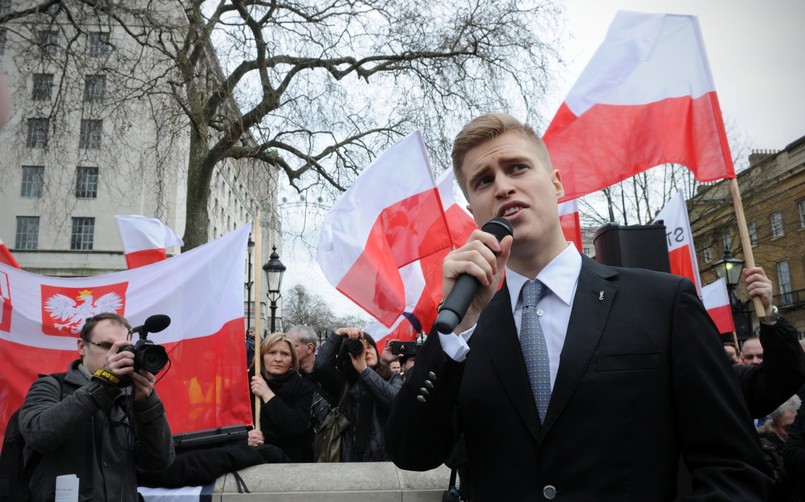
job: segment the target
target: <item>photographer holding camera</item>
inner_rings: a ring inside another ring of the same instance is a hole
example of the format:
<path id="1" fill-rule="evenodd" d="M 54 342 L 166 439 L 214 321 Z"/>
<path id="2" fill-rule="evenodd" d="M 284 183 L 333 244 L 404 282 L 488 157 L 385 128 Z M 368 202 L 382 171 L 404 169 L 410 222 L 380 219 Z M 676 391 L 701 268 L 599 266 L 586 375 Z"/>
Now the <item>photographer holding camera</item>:
<path id="1" fill-rule="evenodd" d="M 341 436 L 341 462 L 367 462 L 388 460 L 385 445 L 384 425 L 394 399 L 402 384 L 401 375 L 392 373 L 388 367 L 380 362 L 376 343 L 369 334 L 355 328 L 338 328 L 321 347 L 317 360 L 316 374 L 325 390 L 336 400 L 346 391 L 341 407 L 350 424 Z"/>
<path id="2" fill-rule="evenodd" d="M 154 390 L 155 375 L 145 369 L 136 368 L 135 357 L 129 337 L 131 328 L 126 319 L 114 313 L 105 313 L 86 319 L 77 342 L 80 359 L 73 362 L 66 373 L 41 377 L 33 383 L 19 412 L 20 429 L 25 440 L 26 472 L 30 472 L 29 485 L 31 501 L 54 500 L 56 476 L 74 473 L 79 479 L 79 500 L 138 501 L 135 467 L 148 472 L 162 470 L 170 466 L 174 457 L 173 441 L 162 403 Z M 150 357 L 151 353 L 139 346 L 136 351 Z"/>

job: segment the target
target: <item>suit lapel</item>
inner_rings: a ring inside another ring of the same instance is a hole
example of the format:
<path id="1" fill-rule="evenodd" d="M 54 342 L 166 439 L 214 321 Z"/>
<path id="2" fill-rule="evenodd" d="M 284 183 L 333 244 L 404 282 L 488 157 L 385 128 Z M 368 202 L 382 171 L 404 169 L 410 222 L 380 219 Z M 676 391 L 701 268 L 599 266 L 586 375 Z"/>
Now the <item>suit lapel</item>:
<path id="1" fill-rule="evenodd" d="M 535 439 L 539 436 L 539 421 L 526 369 L 511 310 L 510 294 L 507 285 L 503 286 L 484 311 L 484 315 L 479 321 L 476 331 L 483 336 L 477 341 L 483 344 L 501 383 L 502 388 Z"/>
<path id="2" fill-rule="evenodd" d="M 593 358 L 600 338 L 606 326 L 618 287 L 608 279 L 618 274 L 614 269 L 600 265 L 583 256 L 582 267 L 570 317 L 566 336 L 562 351 L 557 375 L 549 406 L 541 432 L 542 438 L 547 434 L 572 396 Z"/>

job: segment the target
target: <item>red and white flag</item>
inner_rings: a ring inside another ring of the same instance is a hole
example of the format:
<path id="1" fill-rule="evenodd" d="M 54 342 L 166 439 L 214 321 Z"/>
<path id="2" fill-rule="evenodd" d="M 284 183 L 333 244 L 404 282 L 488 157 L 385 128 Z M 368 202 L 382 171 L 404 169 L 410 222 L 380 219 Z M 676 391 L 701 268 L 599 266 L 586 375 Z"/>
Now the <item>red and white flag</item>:
<path id="1" fill-rule="evenodd" d="M 439 251 L 401 268 L 400 272 L 405 288 L 406 308 L 390 328 L 379 322 L 373 322 L 364 328 L 378 343 L 378 347 L 381 352 L 386 340 L 414 341 L 421 333 L 429 333 L 437 315 L 436 308 L 442 296 L 442 263 L 446 255 L 452 248 L 462 246 L 477 227 L 473 218 L 455 199 L 453 188 L 455 180 L 452 169 L 447 169 L 437 181 L 442 207 L 446 218 L 452 246 Z"/>
<path id="2" fill-rule="evenodd" d="M 616 16 L 604 41 L 578 79 L 546 131 L 544 136 L 554 167 L 560 171 L 565 192 L 564 200 L 574 199 L 609 186 L 655 166 L 666 163 L 684 164 L 702 182 L 736 177 L 725 129 L 698 22 L 695 16 L 641 13 L 620 11 Z"/>
<path id="3" fill-rule="evenodd" d="M 697 291 L 701 291 L 698 266 L 686 204 L 682 192 L 676 192 L 669 200 L 664 208 L 659 212 L 654 221 L 656 223 L 662 220 L 666 228 L 666 233 L 671 273 L 689 278 L 696 286 Z"/>
<path id="4" fill-rule="evenodd" d="M 13 267 L 17 268 L 21 268 L 16 260 L 9 250 L 5 243 L 0 238 L 0 262 Z"/>
<path id="5" fill-rule="evenodd" d="M 176 246 L 181 247 L 184 243 L 173 230 L 158 219 L 137 215 L 115 215 L 118 229 L 129 270 L 161 261 L 166 259 L 166 249 Z"/>
<path id="6" fill-rule="evenodd" d="M 391 326 L 406 309 L 406 288 L 399 269 L 450 247 L 451 242 L 440 200 L 421 135 L 418 131 L 397 143 L 385 152 L 361 173 L 352 187 L 343 194 L 325 217 L 318 245 L 317 260 L 325 276 L 332 285 L 386 326 Z"/>
<path id="7" fill-rule="evenodd" d="M 702 300 L 704 305 L 717 327 L 720 333 L 730 333 L 735 331 L 735 326 L 728 294 L 724 278 L 721 278 L 710 284 L 702 287 Z"/>
<path id="8" fill-rule="evenodd" d="M 78 355 L 76 341 L 85 319 L 104 311 L 114 311 L 125 317 L 134 325 L 142 324 L 152 314 L 167 314 L 173 322 L 163 332 L 150 334 L 147 339 L 165 347 L 171 363 L 157 375 L 156 389 L 165 405 L 172 432 L 179 433 L 237 424 L 248 424 L 252 421 L 245 359 L 243 297 L 243 269 L 250 224 L 214 241 L 148 267 L 95 277 L 63 278 L 40 276 L 0 264 L 0 294 L 2 301 L 0 324 L 0 426 L 4 429 L 11 413 L 20 405 L 32 381 L 41 373 L 63 372 Z"/>
<path id="9" fill-rule="evenodd" d="M 559 219 L 564 236 L 567 241 L 573 243 L 579 252 L 583 252 L 583 245 L 582 240 L 580 219 L 577 200 L 573 199 L 559 204 L 558 207 Z"/>

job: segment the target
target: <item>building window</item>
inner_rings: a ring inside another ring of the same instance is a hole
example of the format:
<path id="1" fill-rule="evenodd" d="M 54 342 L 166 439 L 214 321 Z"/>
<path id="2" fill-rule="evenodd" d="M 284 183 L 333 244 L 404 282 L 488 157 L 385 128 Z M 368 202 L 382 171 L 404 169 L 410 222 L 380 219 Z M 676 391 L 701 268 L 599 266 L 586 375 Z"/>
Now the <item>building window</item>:
<path id="1" fill-rule="evenodd" d="M 102 75 L 85 75 L 85 85 L 84 102 L 101 102 L 104 97 L 106 89 L 106 78 Z"/>
<path id="2" fill-rule="evenodd" d="M 757 246 L 758 243 L 757 228 L 756 222 L 752 221 L 747 224 L 750 242 L 752 246 Z"/>
<path id="3" fill-rule="evenodd" d="M 805 229 L 805 200 L 802 200 L 798 202 L 798 207 L 800 223 L 801 227 L 799 228 Z"/>
<path id="4" fill-rule="evenodd" d="M 51 101 L 52 97 L 53 78 L 53 74 L 33 74 L 33 80 L 32 101 Z"/>
<path id="5" fill-rule="evenodd" d="M 5 14 L 11 11 L 11 0 L 0 0 L 0 14 Z"/>
<path id="6" fill-rule="evenodd" d="M 102 120 L 95 120 L 83 119 L 81 122 L 81 126 L 79 148 L 86 149 L 96 149 L 100 148 L 101 140 Z"/>
<path id="7" fill-rule="evenodd" d="M 93 250 L 94 228 L 94 222 L 95 218 L 91 217 L 74 217 L 72 220 L 71 245 L 71 250 Z"/>
<path id="8" fill-rule="evenodd" d="M 770 217 L 771 230 L 772 238 L 779 238 L 784 236 L 783 222 L 782 213 L 778 211 L 771 214 Z"/>
<path id="9" fill-rule="evenodd" d="M 26 146 L 30 148 L 46 148 L 48 140 L 49 121 L 45 118 L 34 118 L 32 119 L 28 119 L 28 131 L 27 135 Z"/>
<path id="10" fill-rule="evenodd" d="M 77 167 L 76 186 L 76 190 L 75 194 L 77 198 L 91 198 L 93 199 L 97 197 L 98 179 L 98 175 L 99 171 L 97 167 Z"/>
<path id="11" fill-rule="evenodd" d="M 55 54 L 58 46 L 58 31 L 43 30 L 38 32 L 38 42 L 40 53 L 43 56 Z"/>
<path id="12" fill-rule="evenodd" d="M 109 33 L 101 32 L 94 32 L 89 34 L 89 43 L 88 52 L 91 57 L 105 57 L 111 52 L 111 46 L 109 43 Z"/>
<path id="13" fill-rule="evenodd" d="M 6 41 L 6 33 L 7 33 L 5 28 L 0 28 L 0 55 L 4 55 L 5 51 Z"/>
<path id="14" fill-rule="evenodd" d="M 20 195 L 24 198 L 37 198 L 41 197 L 43 184 L 44 166 L 22 166 L 22 182 Z"/>
<path id="15" fill-rule="evenodd" d="M 777 271 L 778 285 L 781 297 L 781 304 L 790 304 L 793 300 L 791 292 L 791 283 L 789 269 L 789 265 L 787 260 L 777 262 Z"/>
<path id="16" fill-rule="evenodd" d="M 712 261 L 712 255 L 711 250 L 709 246 L 705 246 L 702 251 L 704 264 L 705 263 L 711 263 Z"/>
<path id="17" fill-rule="evenodd" d="M 39 217 L 31 216 L 17 216 L 17 224 L 15 244 L 15 248 L 18 250 L 34 250 L 38 249 L 38 241 Z"/>

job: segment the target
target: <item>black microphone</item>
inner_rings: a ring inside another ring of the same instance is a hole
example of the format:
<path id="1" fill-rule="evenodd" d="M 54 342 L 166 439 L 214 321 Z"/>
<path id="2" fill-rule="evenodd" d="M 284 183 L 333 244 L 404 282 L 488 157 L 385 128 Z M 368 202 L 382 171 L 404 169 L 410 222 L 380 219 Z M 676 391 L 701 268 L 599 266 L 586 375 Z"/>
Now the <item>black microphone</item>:
<path id="1" fill-rule="evenodd" d="M 141 338 L 146 338 L 149 333 L 153 333 L 160 332 L 167 328 L 170 324 L 171 320 L 169 316 L 164 314 L 158 314 L 147 317 L 143 325 L 132 328 L 132 333 L 138 333 Z"/>
<path id="2" fill-rule="evenodd" d="M 456 281 L 454 287 L 445 300 L 434 324 L 437 330 L 442 333 L 452 333 L 455 328 L 461 321 L 481 286 L 480 282 L 473 276 L 466 274 L 461 274 Z M 509 221 L 501 217 L 495 217 L 484 224 L 481 230 L 495 236 L 499 242 L 507 235 L 513 235 L 513 227 Z"/>

